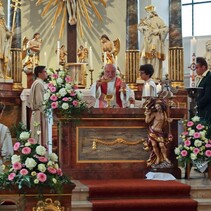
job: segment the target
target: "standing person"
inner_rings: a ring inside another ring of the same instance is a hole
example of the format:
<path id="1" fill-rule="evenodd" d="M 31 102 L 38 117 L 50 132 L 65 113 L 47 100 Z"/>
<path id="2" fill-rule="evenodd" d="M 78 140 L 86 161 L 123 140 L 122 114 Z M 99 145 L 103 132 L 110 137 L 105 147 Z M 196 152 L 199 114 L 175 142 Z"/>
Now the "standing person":
<path id="1" fill-rule="evenodd" d="M 167 156 L 167 149 L 166 145 L 167 145 L 169 141 L 168 137 L 165 132 L 165 129 L 168 123 L 167 111 L 167 107 L 163 101 L 157 100 L 154 99 L 152 103 L 151 101 L 147 107 L 146 106 L 145 116 L 146 114 L 145 121 L 148 125 L 149 123 L 148 132 L 148 141 L 144 143 L 145 148 L 143 149 L 147 150 L 151 150 L 150 158 L 147 161 L 147 165 L 150 166 L 153 164 L 159 164 L 163 162 L 171 163 Z"/>
<path id="2" fill-rule="evenodd" d="M 44 94 L 46 89 L 44 80 L 47 79 L 47 75 L 46 68 L 45 66 L 39 66 L 35 67 L 34 72 L 36 79 L 33 83 L 31 87 L 29 99 L 29 105 L 32 111 L 31 119 L 30 124 L 31 135 L 34 139 L 38 137 L 37 131 L 41 131 L 41 137 L 39 134 L 39 143 L 45 145 L 46 145 L 47 139 L 47 123 L 48 119 L 44 113 L 44 108 L 43 104 L 44 98 Z"/>
<path id="3" fill-rule="evenodd" d="M 154 78 L 156 79 L 157 78 L 161 79 L 162 77 L 162 63 L 165 59 L 165 43 L 164 43 L 168 33 L 168 28 L 165 24 L 163 20 L 159 17 L 153 5 L 150 5 L 145 7 L 145 9 L 148 14 L 148 16 L 143 19 L 141 19 L 139 24 L 138 26 L 138 30 L 143 33 L 144 39 L 144 44 L 141 51 L 141 62 L 142 64 L 146 64 L 148 63 L 152 64 L 155 70 Z"/>
<path id="4" fill-rule="evenodd" d="M 156 85 L 153 79 L 152 78 L 153 72 L 154 74 L 154 69 L 152 65 L 150 64 L 144 64 L 146 65 L 141 65 L 139 70 L 140 72 L 141 79 L 144 80 L 144 83 L 142 91 L 142 96 L 141 106 L 143 106 L 145 99 L 143 97 L 156 97 L 157 95 Z"/>
<path id="5" fill-rule="evenodd" d="M 9 66 L 8 65 L 10 57 L 10 39 L 12 35 L 11 31 L 10 33 L 6 25 L 4 17 L 5 16 L 2 4 L 2 2 L 0 2 L 0 78 L 6 78 L 4 79 L 10 78 L 8 75 Z"/>
<path id="6" fill-rule="evenodd" d="M 2 171 L 1 166 L 1 165 L 4 161 L 5 160 L 14 153 L 13 149 L 13 145 L 11 135 L 9 130 L 8 127 L 0 123 L 0 151 L 1 149 L 0 158 L 0 172 Z M 4 104 L 0 103 L 0 120 L 3 113 L 5 106 Z"/>
<path id="7" fill-rule="evenodd" d="M 210 124 L 211 124 L 211 82 L 211 72 L 208 70 L 208 66 L 206 60 L 202 57 L 197 57 L 196 60 L 196 72 L 198 76 L 197 79 L 198 79 L 196 82 L 197 87 L 201 87 L 204 89 L 199 90 L 199 93 L 196 100 L 197 106 L 198 114 L 201 118 L 205 120 Z"/>
<path id="8" fill-rule="evenodd" d="M 96 100 L 95 107 L 98 108 L 104 108 L 108 105 L 107 104 L 105 100 L 105 96 L 108 94 L 113 95 L 113 97 L 111 102 L 111 106 L 114 107 L 127 107 L 129 102 L 129 98 L 134 98 L 133 94 L 131 90 L 126 84 L 126 83 L 122 81 L 119 77 L 116 77 L 116 66 L 113 64 L 106 64 L 104 68 L 104 73 L 102 77 L 100 79 L 93 83 L 91 90 L 92 95 L 94 96 Z"/>

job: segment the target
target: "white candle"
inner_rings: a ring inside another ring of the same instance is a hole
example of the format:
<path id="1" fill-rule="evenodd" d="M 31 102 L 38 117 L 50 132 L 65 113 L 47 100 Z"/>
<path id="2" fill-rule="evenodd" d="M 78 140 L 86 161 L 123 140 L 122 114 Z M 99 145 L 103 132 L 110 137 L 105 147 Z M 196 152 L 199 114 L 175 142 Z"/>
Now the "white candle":
<path id="1" fill-rule="evenodd" d="M 196 46 L 197 42 L 194 36 L 191 40 L 191 47 L 192 53 L 196 53 Z"/>
<path id="2" fill-rule="evenodd" d="M 59 70 L 60 64 L 59 66 L 60 62 L 60 41 L 57 41 L 57 67 Z"/>
<path id="3" fill-rule="evenodd" d="M 118 57 L 116 55 L 116 66 L 118 69 Z"/>
<path id="4" fill-rule="evenodd" d="M 35 67 L 35 54 L 33 54 L 33 70 Z"/>
<path id="5" fill-rule="evenodd" d="M 85 48 L 87 48 L 87 42 L 85 42 L 84 47 Z"/>
<path id="6" fill-rule="evenodd" d="M 104 52 L 104 67 L 106 64 L 106 59 L 107 55 L 106 57 L 106 52 Z"/>
<path id="7" fill-rule="evenodd" d="M 92 47 L 89 48 L 89 53 L 90 57 L 89 55 L 90 61 L 90 69 L 93 70 L 93 57 L 92 53 L 93 55 L 92 51 Z"/>
<path id="8" fill-rule="evenodd" d="M 145 94 L 145 96 L 150 96 L 150 87 L 149 83 L 146 83 L 144 88 Z"/>
<path id="9" fill-rule="evenodd" d="M 44 59 L 45 65 L 47 68 L 47 54 L 48 53 L 44 52 Z"/>
<path id="10" fill-rule="evenodd" d="M 162 87 L 160 83 L 158 85 L 157 83 L 156 89 L 158 94 L 162 89 Z"/>

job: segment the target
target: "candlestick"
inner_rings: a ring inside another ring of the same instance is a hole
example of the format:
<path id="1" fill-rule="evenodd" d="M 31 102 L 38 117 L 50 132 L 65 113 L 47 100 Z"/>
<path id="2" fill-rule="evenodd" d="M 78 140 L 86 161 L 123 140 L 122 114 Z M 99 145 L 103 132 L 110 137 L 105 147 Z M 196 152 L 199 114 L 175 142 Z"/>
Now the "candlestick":
<path id="1" fill-rule="evenodd" d="M 44 60 L 45 64 L 44 62 L 45 66 L 47 66 L 47 54 L 48 53 L 44 52 Z"/>
<path id="2" fill-rule="evenodd" d="M 60 64 L 60 41 L 57 41 L 57 67 L 59 70 Z"/>
<path id="3" fill-rule="evenodd" d="M 92 53 L 93 55 L 92 51 L 92 47 L 90 47 L 89 50 L 89 55 L 90 53 L 89 59 L 90 57 L 90 69 L 93 69 L 93 57 Z"/>

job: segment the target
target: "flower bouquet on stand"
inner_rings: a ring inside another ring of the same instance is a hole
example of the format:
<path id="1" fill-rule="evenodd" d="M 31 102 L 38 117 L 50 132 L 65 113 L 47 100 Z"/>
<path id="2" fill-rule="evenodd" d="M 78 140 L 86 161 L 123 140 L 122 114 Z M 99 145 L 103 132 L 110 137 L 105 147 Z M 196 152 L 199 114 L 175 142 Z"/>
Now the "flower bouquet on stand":
<path id="1" fill-rule="evenodd" d="M 35 139 L 30 137 L 30 132 L 26 128 L 26 126 L 20 123 L 18 128 L 23 130 L 16 133 L 18 134 L 16 143 L 14 145 L 14 153 L 11 158 L 9 163 L 3 165 L 3 173 L 0 174 L 0 188 L 8 190 L 9 189 L 16 189 L 20 193 L 26 193 L 24 192 L 30 189 L 39 194 L 42 194 L 44 190 L 48 189 L 47 190 L 54 193 L 61 193 L 64 185 L 69 184 L 73 184 L 70 179 L 70 178 L 64 175 L 59 165 L 58 156 L 54 153 L 48 153 L 47 148 L 39 144 Z M 38 134 L 40 134 L 38 130 Z"/>
<path id="2" fill-rule="evenodd" d="M 208 166 L 208 165 L 211 160 L 211 141 L 207 136 L 208 130 L 209 128 L 206 122 L 201 121 L 200 117 L 196 116 L 195 116 L 189 120 L 184 120 L 183 122 L 185 130 L 184 131 L 180 136 L 182 140 L 182 142 L 175 149 L 176 158 L 178 159 L 179 165 L 183 167 L 187 167 L 189 165 L 194 165 L 200 172 L 204 172 Z"/>
<path id="3" fill-rule="evenodd" d="M 65 70 L 63 70 L 55 71 L 51 69 L 49 70 L 48 71 L 48 85 L 47 90 L 44 96 L 44 101 L 45 111 L 50 114 L 52 110 L 54 115 L 56 112 L 56 114 L 65 118 L 68 118 L 77 117 L 88 108 L 87 104 L 84 100 L 83 102 L 83 97 L 82 93 L 75 83 L 73 79 L 69 76 Z"/>

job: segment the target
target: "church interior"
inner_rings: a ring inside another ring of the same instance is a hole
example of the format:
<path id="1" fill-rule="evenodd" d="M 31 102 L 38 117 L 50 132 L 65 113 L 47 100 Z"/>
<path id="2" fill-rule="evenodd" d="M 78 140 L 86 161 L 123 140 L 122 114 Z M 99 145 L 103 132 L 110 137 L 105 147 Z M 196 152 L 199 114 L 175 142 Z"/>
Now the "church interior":
<path id="1" fill-rule="evenodd" d="M 203 90 L 198 86 L 205 76 L 199 78 L 197 74 L 197 57 L 203 57 L 207 63 L 207 70 L 211 67 L 210 52 L 211 34 L 185 36 L 182 23 L 186 14 L 183 6 L 201 2 L 211 9 L 211 1 L 185 0 L 94 0 L 0 0 L 0 147 L 3 148 L 4 132 L 1 125 L 8 129 L 11 136 L 14 152 L 10 161 L 4 159 L 1 152 L 0 164 L 4 164 L 0 171 L 0 210 L 22 210 L 117 211 L 164 210 L 206 211 L 211 210 L 211 140 L 209 134 L 209 123 L 200 121 L 197 109 L 198 94 Z M 41 109 L 39 115 L 40 122 L 32 121 L 33 116 L 38 109 L 31 106 L 32 91 L 40 73 L 46 74 L 45 83 L 45 93 L 42 97 L 46 113 Z M 32 170 L 37 166 L 26 162 L 28 156 L 35 145 L 39 148 L 40 152 L 35 151 L 34 157 L 39 160 L 38 172 Z M 60 176 L 66 183 L 59 193 L 55 187 L 60 181 Z M 106 73 L 106 67 L 115 69 L 114 77 L 106 78 L 112 72 Z M 149 63 L 153 68 L 152 76 L 140 67 L 148 68 Z M 60 97 L 63 102 L 61 110 L 55 102 Z M 50 180 L 48 173 L 54 184 L 49 187 L 44 184 Z M 36 75 L 35 70 L 38 66 L 42 70 Z M 21 163 L 22 155 L 25 163 L 20 166 L 16 163 Z M 7 165 L 12 167 L 7 171 L 3 170 Z M 53 87 L 61 90 L 54 94 Z M 29 135 L 25 140 L 20 134 Z M 36 140 L 37 136 L 39 140 L 35 144 L 31 139 Z M 103 100 L 96 95 L 103 94 Z M 30 129 L 39 128 L 35 133 Z M 152 94 L 152 85 L 156 93 Z M 146 80 L 143 75 L 150 75 Z M 184 151 L 191 153 L 186 156 Z M 28 180 L 29 172 L 32 176 Z"/>

